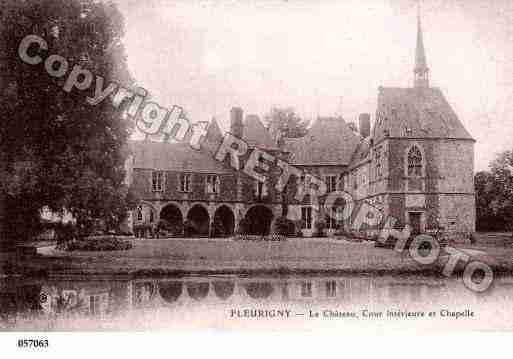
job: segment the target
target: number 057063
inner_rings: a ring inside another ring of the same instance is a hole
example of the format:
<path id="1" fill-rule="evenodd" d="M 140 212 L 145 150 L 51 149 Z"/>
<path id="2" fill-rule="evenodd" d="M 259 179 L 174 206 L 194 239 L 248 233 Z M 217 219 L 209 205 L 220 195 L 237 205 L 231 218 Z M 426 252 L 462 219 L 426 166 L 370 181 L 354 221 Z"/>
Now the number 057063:
<path id="1" fill-rule="evenodd" d="M 17 343 L 18 347 L 21 348 L 47 348 L 49 345 L 49 341 L 46 339 L 19 339 Z"/>

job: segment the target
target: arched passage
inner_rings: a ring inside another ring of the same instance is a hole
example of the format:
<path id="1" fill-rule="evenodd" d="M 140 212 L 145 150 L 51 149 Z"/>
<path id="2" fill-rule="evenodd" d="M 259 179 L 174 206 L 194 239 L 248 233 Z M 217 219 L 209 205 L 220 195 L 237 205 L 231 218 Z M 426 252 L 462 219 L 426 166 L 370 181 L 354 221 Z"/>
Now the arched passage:
<path id="1" fill-rule="evenodd" d="M 217 209 L 214 215 L 214 219 L 212 231 L 212 237 L 224 237 L 232 235 L 234 231 L 235 219 L 234 215 L 231 209 L 227 206 L 223 205 Z"/>
<path id="2" fill-rule="evenodd" d="M 162 235 L 175 237 L 183 235 L 183 219 L 182 214 L 180 210 L 176 205 L 172 204 L 167 204 L 161 211 L 160 215 L 160 219 L 158 225 L 159 234 Z"/>
<path id="3" fill-rule="evenodd" d="M 250 208 L 247 212 L 245 216 L 246 224 L 248 228 L 247 229 L 248 234 L 259 235 L 268 235 L 270 231 L 271 224 L 273 219 L 273 215 L 272 211 L 268 207 L 261 205 L 257 205 Z"/>
<path id="4" fill-rule="evenodd" d="M 202 206 L 198 204 L 192 207 L 189 211 L 187 215 L 187 222 L 184 228 L 185 236 L 190 237 L 209 237 L 209 227 L 210 217 L 207 210 Z"/>

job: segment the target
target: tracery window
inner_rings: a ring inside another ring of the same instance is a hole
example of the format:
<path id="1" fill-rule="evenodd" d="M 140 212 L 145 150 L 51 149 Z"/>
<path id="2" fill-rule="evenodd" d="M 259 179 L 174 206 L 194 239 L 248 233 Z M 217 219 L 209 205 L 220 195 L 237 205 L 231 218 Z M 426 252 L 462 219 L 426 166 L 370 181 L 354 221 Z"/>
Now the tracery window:
<path id="1" fill-rule="evenodd" d="M 408 166 L 408 176 L 414 177 L 418 177 L 422 176 L 422 154 L 420 150 L 417 146 L 413 146 L 409 151 L 407 160 Z"/>

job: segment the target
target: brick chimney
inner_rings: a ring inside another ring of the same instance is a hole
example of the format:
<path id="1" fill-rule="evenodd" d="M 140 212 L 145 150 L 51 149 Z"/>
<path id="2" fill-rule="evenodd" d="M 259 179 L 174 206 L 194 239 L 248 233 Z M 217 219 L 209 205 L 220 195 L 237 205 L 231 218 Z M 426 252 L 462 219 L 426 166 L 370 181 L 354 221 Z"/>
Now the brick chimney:
<path id="1" fill-rule="evenodd" d="M 235 136 L 239 138 L 243 138 L 243 112 L 242 108 L 238 107 L 232 107 L 231 111 L 230 112 L 230 133 Z"/>
<path id="2" fill-rule="evenodd" d="M 366 138 L 370 136 L 371 125 L 370 124 L 370 114 L 368 113 L 363 113 L 359 115 L 359 129 L 360 135 L 364 138 Z"/>

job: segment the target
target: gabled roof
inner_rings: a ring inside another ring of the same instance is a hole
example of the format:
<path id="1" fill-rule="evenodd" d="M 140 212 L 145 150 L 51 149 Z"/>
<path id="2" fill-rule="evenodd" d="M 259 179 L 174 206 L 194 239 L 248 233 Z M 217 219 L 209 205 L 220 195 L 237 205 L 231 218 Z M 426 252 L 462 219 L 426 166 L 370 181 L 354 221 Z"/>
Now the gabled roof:
<path id="1" fill-rule="evenodd" d="M 369 138 L 364 138 L 358 145 L 355 151 L 352 156 L 350 163 L 350 169 L 357 167 L 357 166 L 366 161 L 370 159 L 369 157 L 370 147 Z"/>
<path id="2" fill-rule="evenodd" d="M 276 148 L 277 146 L 275 142 L 272 138 L 268 130 L 264 126 L 257 115 L 247 115 L 244 122 L 243 133 L 243 139 L 251 146 L 262 148 Z"/>
<path id="3" fill-rule="evenodd" d="M 201 149 L 206 152 L 211 154 L 214 157 L 219 147 L 223 141 L 223 135 L 221 130 L 215 118 L 213 118 L 210 123 L 207 129 L 207 133 L 201 142 Z"/>
<path id="4" fill-rule="evenodd" d="M 298 165 L 348 165 L 355 150 L 359 142 L 361 141 L 360 137 L 353 132 L 342 118 L 323 118 L 316 121 L 309 130 L 307 135 L 303 137 L 295 139 L 285 138 L 285 150 L 291 152 L 292 156 L 292 163 Z"/>
<path id="5" fill-rule="evenodd" d="M 381 140 L 388 131 L 389 137 L 434 138 L 473 139 L 459 120 L 456 114 L 438 88 L 385 88 L 381 87 L 378 96 L 378 105 L 375 124 L 373 131 L 374 142 Z"/>
<path id="6" fill-rule="evenodd" d="M 188 142 L 167 143 L 165 142 L 154 142 L 146 140 L 144 141 L 129 141 L 129 147 L 134 158 L 133 168 L 150 169 L 173 171 L 213 173 L 232 173 L 233 171 L 230 167 L 226 166 L 221 162 L 217 161 L 209 151 L 192 149 Z"/>

